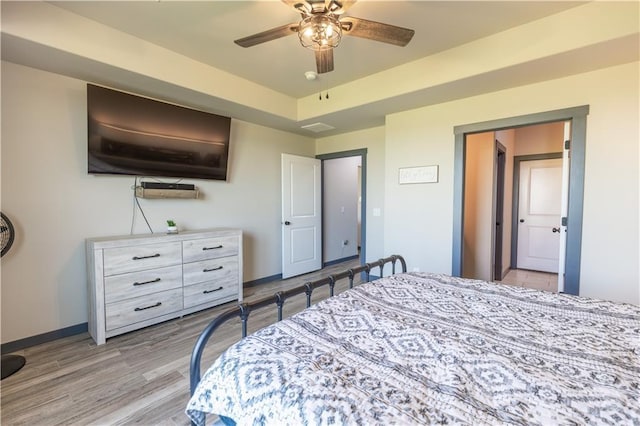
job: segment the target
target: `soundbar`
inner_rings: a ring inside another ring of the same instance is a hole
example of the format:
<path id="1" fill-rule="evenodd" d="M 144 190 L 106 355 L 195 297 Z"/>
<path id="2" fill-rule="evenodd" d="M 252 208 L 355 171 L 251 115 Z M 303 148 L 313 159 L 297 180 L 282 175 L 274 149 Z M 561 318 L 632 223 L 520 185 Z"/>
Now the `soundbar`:
<path id="1" fill-rule="evenodd" d="M 157 199 L 162 198 L 166 199 L 170 198 L 179 199 L 199 199 L 199 190 L 196 188 L 191 190 L 175 189 L 144 188 L 140 186 L 135 188 L 135 196 L 138 198 Z"/>
<path id="2" fill-rule="evenodd" d="M 176 190 L 194 190 L 196 185 L 192 184 L 172 183 L 152 182 L 140 182 L 140 186 L 145 189 L 153 189 Z"/>

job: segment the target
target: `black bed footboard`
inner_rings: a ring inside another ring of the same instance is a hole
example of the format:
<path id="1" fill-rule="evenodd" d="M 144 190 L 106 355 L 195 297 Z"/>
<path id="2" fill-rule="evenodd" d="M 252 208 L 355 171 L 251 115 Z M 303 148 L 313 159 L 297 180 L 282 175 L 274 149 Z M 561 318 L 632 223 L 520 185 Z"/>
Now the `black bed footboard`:
<path id="1" fill-rule="evenodd" d="M 329 286 L 330 297 L 334 295 L 334 285 L 340 280 L 349 278 L 349 288 L 353 288 L 354 278 L 358 273 L 365 273 L 365 281 L 370 282 L 370 274 L 373 268 L 379 268 L 379 276 L 382 277 L 384 265 L 390 262 L 392 269 L 391 275 L 396 273 L 396 262 L 401 262 L 402 272 L 406 272 L 406 263 L 403 257 L 398 255 L 393 255 L 386 258 L 360 266 L 313 281 L 308 282 L 293 289 L 278 292 L 273 295 L 251 303 L 242 303 L 224 312 L 211 321 L 199 336 L 193 349 L 190 364 L 190 394 L 193 395 L 201 377 L 201 360 L 205 346 L 216 329 L 229 320 L 236 317 L 240 317 L 242 324 L 242 337 L 246 337 L 248 316 L 253 310 L 275 304 L 278 311 L 278 321 L 282 320 L 282 312 L 285 300 L 292 296 L 306 293 L 306 306 L 310 307 L 312 292 L 317 288 Z"/>

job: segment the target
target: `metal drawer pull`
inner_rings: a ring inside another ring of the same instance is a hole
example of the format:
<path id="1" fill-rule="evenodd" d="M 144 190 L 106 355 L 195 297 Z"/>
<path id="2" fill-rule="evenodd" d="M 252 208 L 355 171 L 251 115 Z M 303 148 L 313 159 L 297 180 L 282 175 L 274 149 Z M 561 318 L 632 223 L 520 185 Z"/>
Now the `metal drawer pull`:
<path id="1" fill-rule="evenodd" d="M 217 266 L 219 267 L 211 268 L 207 268 L 203 269 L 203 272 L 209 272 L 223 269 L 223 266 Z"/>
<path id="2" fill-rule="evenodd" d="M 152 280 L 141 282 L 135 282 L 134 281 L 133 286 L 138 286 L 153 283 L 161 281 L 161 278 L 157 278 Z"/>
<path id="3" fill-rule="evenodd" d="M 203 251 L 210 250 L 218 249 L 223 248 L 223 245 L 217 245 L 219 246 L 209 247 L 203 247 L 202 249 Z"/>
<path id="4" fill-rule="evenodd" d="M 155 254 L 147 256 L 135 256 L 131 259 L 134 260 L 139 260 L 151 258 L 160 257 L 160 254 L 158 253 Z"/>
<path id="5" fill-rule="evenodd" d="M 133 310 L 136 311 L 141 311 L 157 307 L 161 306 L 162 304 L 161 302 L 157 302 L 156 304 L 145 307 L 137 307 Z"/>
<path id="6" fill-rule="evenodd" d="M 211 290 L 207 290 L 203 291 L 203 294 L 207 294 L 222 290 L 223 288 L 223 286 L 220 286 L 219 288 Z"/>

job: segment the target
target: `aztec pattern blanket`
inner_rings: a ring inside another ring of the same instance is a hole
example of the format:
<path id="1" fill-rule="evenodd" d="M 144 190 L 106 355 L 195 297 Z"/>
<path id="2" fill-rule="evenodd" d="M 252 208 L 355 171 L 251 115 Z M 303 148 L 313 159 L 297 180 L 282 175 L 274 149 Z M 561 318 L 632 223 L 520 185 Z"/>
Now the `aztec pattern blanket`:
<path id="1" fill-rule="evenodd" d="M 203 377 L 185 412 L 196 423 L 202 424 L 208 412 L 227 417 L 242 425 L 267 424 L 283 425 L 332 424 L 388 425 L 393 424 L 463 424 L 484 425 L 507 424 L 581 424 L 640 425 L 640 307 L 434 274 L 410 273 L 391 276 L 363 285 L 322 302 L 302 312 L 248 336 L 224 352 Z"/>

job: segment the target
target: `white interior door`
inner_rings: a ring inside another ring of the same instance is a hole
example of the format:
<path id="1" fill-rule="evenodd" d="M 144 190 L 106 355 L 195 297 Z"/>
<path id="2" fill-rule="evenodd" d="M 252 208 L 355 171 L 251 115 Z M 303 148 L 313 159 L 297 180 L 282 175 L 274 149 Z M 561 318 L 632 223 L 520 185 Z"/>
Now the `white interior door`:
<path id="1" fill-rule="evenodd" d="M 561 197 L 561 218 L 566 218 L 568 215 L 569 178 L 570 158 L 570 145 L 571 121 L 564 122 L 564 141 L 566 142 L 563 148 L 563 155 Z M 559 254 L 558 271 L 558 292 L 564 292 L 564 280 L 566 257 L 566 248 L 567 226 L 561 222 L 560 229 Z"/>
<path id="2" fill-rule="evenodd" d="M 286 278 L 317 270 L 322 267 L 321 240 L 322 231 L 321 200 L 321 162 L 317 159 L 286 154 L 282 154 L 282 277 Z"/>
<path id="3" fill-rule="evenodd" d="M 544 160 L 523 161 L 520 165 L 518 235 L 518 245 L 517 264 L 518 268 L 557 273 L 559 264 L 560 220 L 562 192 L 562 159 L 548 159 Z"/>

